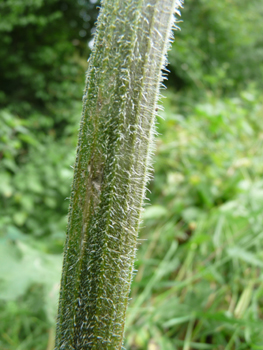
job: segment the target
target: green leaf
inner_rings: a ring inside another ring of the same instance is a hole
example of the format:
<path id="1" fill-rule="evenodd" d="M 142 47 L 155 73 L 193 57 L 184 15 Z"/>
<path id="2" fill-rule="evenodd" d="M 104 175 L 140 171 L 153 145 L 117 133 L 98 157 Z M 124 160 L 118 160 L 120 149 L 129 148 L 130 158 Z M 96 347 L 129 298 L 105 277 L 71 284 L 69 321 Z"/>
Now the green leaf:
<path id="1" fill-rule="evenodd" d="M 168 210 L 164 207 L 159 205 L 153 205 L 151 206 L 146 208 L 144 212 L 143 213 L 143 219 L 159 219 L 167 215 L 168 214 Z"/>
<path id="2" fill-rule="evenodd" d="M 60 255 L 56 255 L 46 254 L 38 250 L 33 248 L 28 243 L 17 240 L 14 242 L 5 240 L 0 243 L 0 299 L 5 300 L 14 300 L 26 293 L 27 289 L 34 283 L 38 283 L 44 286 L 45 290 L 45 308 L 50 321 L 55 322 L 56 308 L 58 299 L 59 285 L 61 269 L 62 259 Z"/>

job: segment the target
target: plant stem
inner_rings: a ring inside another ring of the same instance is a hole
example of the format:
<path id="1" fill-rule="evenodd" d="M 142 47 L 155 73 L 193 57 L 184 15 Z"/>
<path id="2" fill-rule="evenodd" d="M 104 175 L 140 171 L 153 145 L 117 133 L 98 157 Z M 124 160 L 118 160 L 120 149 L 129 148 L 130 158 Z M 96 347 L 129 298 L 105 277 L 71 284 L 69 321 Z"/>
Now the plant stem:
<path id="1" fill-rule="evenodd" d="M 179 0 L 104 0 L 102 4 L 97 26 L 94 49 L 90 59 L 83 101 L 83 110 L 74 173 L 66 243 L 65 247 L 56 337 L 56 350 L 111 349 L 120 349 L 122 345 L 126 310 L 132 277 L 139 223 L 148 175 L 158 93 L 168 45 L 174 20 L 173 11 L 180 6 Z"/>

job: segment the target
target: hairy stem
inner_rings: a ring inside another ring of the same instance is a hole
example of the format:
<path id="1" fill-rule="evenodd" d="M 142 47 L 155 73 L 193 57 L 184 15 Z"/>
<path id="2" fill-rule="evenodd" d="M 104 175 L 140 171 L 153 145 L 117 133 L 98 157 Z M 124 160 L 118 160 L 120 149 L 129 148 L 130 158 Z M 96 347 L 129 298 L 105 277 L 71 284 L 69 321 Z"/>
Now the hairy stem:
<path id="1" fill-rule="evenodd" d="M 155 112 L 159 88 L 162 77 L 161 70 L 164 66 L 167 49 L 174 20 L 174 12 L 180 5 L 180 0 L 104 0 L 100 11 L 94 48 L 90 59 L 83 101 L 83 110 L 74 173 L 66 244 L 65 248 L 56 336 L 56 350 L 112 349 L 117 350 L 122 348 L 125 316 L 133 270 L 138 229 L 150 162 L 152 138 L 154 133 Z"/>

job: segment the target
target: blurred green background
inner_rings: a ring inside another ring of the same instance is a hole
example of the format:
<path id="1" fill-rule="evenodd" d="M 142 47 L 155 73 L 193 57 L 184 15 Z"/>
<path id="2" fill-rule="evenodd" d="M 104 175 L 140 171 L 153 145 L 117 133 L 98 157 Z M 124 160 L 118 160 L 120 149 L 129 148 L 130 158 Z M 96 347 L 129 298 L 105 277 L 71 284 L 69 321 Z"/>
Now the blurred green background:
<path id="1" fill-rule="evenodd" d="M 169 78 L 162 102 L 164 109 L 160 114 L 154 161 L 155 175 L 148 187 L 151 206 L 146 206 L 143 225 L 140 231 L 136 268 L 131 294 L 132 299 L 128 310 L 125 347 L 129 350 L 188 350 L 205 349 L 220 350 L 263 349 L 263 93 L 263 2 L 254 0 L 186 0 L 182 14 L 181 31 L 175 32 L 175 40 L 169 53 Z M 0 0 L 0 281 L 0 350 L 53 350 L 55 322 L 61 267 L 71 183 L 85 74 L 98 8 L 95 0 Z"/>

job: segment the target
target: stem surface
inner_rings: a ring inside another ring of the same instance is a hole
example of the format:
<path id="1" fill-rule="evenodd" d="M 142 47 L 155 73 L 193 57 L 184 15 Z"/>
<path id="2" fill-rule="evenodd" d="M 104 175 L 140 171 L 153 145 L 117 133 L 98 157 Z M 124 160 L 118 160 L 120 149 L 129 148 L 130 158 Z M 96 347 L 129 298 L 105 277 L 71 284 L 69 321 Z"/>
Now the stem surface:
<path id="1" fill-rule="evenodd" d="M 62 275 L 56 338 L 56 350 L 84 350 L 122 349 L 125 316 L 133 270 L 138 229 L 150 162 L 151 150 L 159 88 L 162 77 L 161 70 L 164 66 L 168 46 L 174 19 L 174 12 L 180 5 L 180 0 L 104 0 L 102 4 L 98 21 L 94 47 L 89 63 L 83 102 L 83 109 L 75 164 Z"/>

